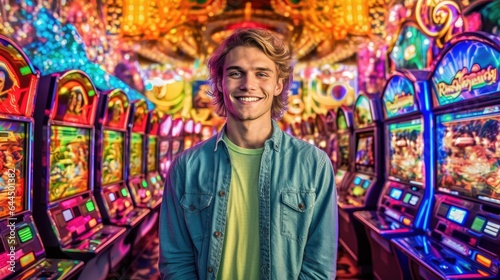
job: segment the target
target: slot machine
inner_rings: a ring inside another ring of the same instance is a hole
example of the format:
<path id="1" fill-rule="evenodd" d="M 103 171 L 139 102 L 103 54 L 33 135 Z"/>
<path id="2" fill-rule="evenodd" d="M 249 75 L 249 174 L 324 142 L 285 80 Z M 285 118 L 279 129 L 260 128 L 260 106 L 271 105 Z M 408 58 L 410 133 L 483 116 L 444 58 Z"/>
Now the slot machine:
<path id="1" fill-rule="evenodd" d="M 337 137 L 336 133 L 337 129 L 336 124 L 336 118 L 335 109 L 330 109 L 332 110 L 328 110 L 325 116 L 325 120 L 326 124 L 325 128 L 326 132 L 325 131 L 326 137 L 325 136 L 326 145 L 325 150 L 332 162 L 334 170 L 334 172 L 336 172 L 336 168 L 335 164 L 337 155 L 335 151 L 336 151 L 337 143 Z"/>
<path id="2" fill-rule="evenodd" d="M 34 215 L 41 228 L 40 234 L 48 252 L 54 255 L 61 255 L 85 261 L 85 268 L 81 275 L 82 279 L 103 279 L 109 271 L 109 251 L 127 230 L 123 227 L 103 224 L 101 215 L 93 194 L 94 148 L 94 122 L 99 96 L 91 80 L 83 71 L 71 70 L 44 76 L 40 80 L 34 118 L 41 121 L 35 127 L 34 139 L 36 148 L 34 154 L 34 180 L 40 183 L 40 187 L 34 191 L 34 198 L 37 202 L 34 207 Z"/>
<path id="3" fill-rule="evenodd" d="M 160 201 L 153 197 L 146 180 L 145 161 L 146 130 L 149 112 L 147 103 L 143 100 L 137 100 L 132 103 L 129 121 L 129 151 L 127 157 L 128 161 L 127 165 L 128 169 L 127 175 L 129 189 L 135 205 L 141 207 L 152 209 L 156 209 L 160 205 Z"/>
<path id="4" fill-rule="evenodd" d="M 395 249 L 409 258 L 410 271 L 413 279 L 499 279 L 500 249 L 500 108 L 499 102 L 500 90 L 499 72 L 500 42 L 498 38 L 482 33 L 464 33 L 450 40 L 438 59 L 429 77 L 435 123 L 434 128 L 436 156 L 434 162 L 434 204 L 430 219 L 429 230 L 424 234 L 414 236 L 392 239 L 391 243 Z"/>
<path id="5" fill-rule="evenodd" d="M 322 150 L 326 152 L 327 144 L 327 139 L 328 135 L 327 124 L 326 116 L 322 114 L 317 114 L 315 120 L 314 118 L 316 130 L 314 136 L 315 141 L 315 145 Z"/>
<path id="6" fill-rule="evenodd" d="M 172 141 L 171 156 L 172 162 L 176 157 L 176 156 L 184 150 L 184 123 L 182 119 L 180 118 L 176 118 L 173 123 L 172 132 Z"/>
<path id="7" fill-rule="evenodd" d="M 124 227 L 130 230 L 128 235 L 133 234 L 135 227 L 139 225 L 150 212 L 147 208 L 134 207 L 134 205 L 125 180 L 126 176 L 125 161 L 128 142 L 127 132 L 128 118 L 130 114 L 130 104 L 127 95 L 120 89 L 101 91 L 95 124 L 95 167 L 94 194 L 105 224 L 109 224 Z M 112 267 L 116 266 L 119 262 L 130 250 L 130 244 L 125 244 L 125 239 L 126 235 L 123 235 L 123 239 L 116 242 L 115 251 L 111 253 L 112 257 Z"/>
<path id="8" fill-rule="evenodd" d="M 52 279 L 70 279 L 77 276 L 83 268 L 83 261 L 52 259 L 47 258 L 45 249 L 38 233 L 38 228 L 32 216 L 33 206 L 35 202 L 32 198 L 34 183 L 32 179 L 32 171 L 33 133 L 34 121 L 32 117 L 39 74 L 34 68 L 20 47 L 4 36 L 0 36 L 0 173 L 0 279 L 15 277 L 21 279 L 48 277 Z"/>
<path id="9" fill-rule="evenodd" d="M 432 171 L 426 162 L 431 162 L 433 157 L 433 142 L 431 136 L 432 115 L 430 109 L 427 79 L 428 72 L 421 71 L 417 72 L 402 71 L 392 74 L 387 83 L 381 98 L 384 115 L 386 164 L 386 180 L 378 202 L 376 211 L 358 211 L 353 214 L 365 227 L 366 233 L 370 243 L 373 266 L 373 273 L 376 279 L 411 279 L 408 268 L 393 267 L 397 260 L 397 256 L 390 246 L 390 240 L 397 237 L 414 235 L 422 232 L 426 228 L 430 209 L 432 194 L 431 189 Z"/>
<path id="10" fill-rule="evenodd" d="M 315 140 L 314 136 L 315 132 L 316 131 L 314 118 L 308 116 L 307 120 L 302 120 L 301 125 L 301 135 L 302 135 L 301 139 L 306 142 L 310 143 L 311 145 L 315 145 Z"/>
<path id="11" fill-rule="evenodd" d="M 193 146 L 194 123 L 195 122 L 191 119 L 189 119 L 185 121 L 184 128 L 184 142 L 183 147 L 184 149 L 188 149 Z"/>
<path id="12" fill-rule="evenodd" d="M 344 196 L 353 171 L 353 145 L 351 145 L 352 131 L 353 126 L 352 111 L 351 109 L 345 106 L 340 106 L 336 112 L 335 125 L 336 131 L 330 140 L 329 144 L 331 147 L 330 157 L 336 173 L 335 178 L 337 193 L 340 196 Z"/>
<path id="13" fill-rule="evenodd" d="M 159 157 L 158 150 L 159 132 L 160 122 L 164 114 L 154 108 L 149 114 L 147 130 L 147 140 L 146 145 L 147 149 L 146 158 L 146 178 L 148 186 L 155 200 L 161 202 L 163 195 L 163 190 L 164 184 L 162 179 L 159 173 Z"/>
<path id="14" fill-rule="evenodd" d="M 201 122 L 196 122 L 196 123 L 194 127 L 193 144 L 195 145 L 202 141 L 202 127 L 203 127 Z"/>
<path id="15" fill-rule="evenodd" d="M 159 135 L 159 171 L 161 176 L 165 180 L 170 166 L 172 162 L 171 149 L 172 136 L 171 135 L 173 124 L 173 119 L 171 115 L 166 115 L 161 121 Z"/>
<path id="16" fill-rule="evenodd" d="M 302 133 L 301 123 L 299 122 L 294 122 L 291 126 L 292 135 L 297 138 L 300 139 L 302 138 L 301 132 Z"/>
<path id="17" fill-rule="evenodd" d="M 353 112 L 354 128 L 351 144 L 355 152 L 354 171 L 347 183 L 346 190 L 343 194 L 338 196 L 339 214 L 339 241 L 343 247 L 357 264 L 361 274 L 371 273 L 371 260 L 368 240 L 364 231 L 364 227 L 353 215 L 355 211 L 368 210 L 374 210 L 383 182 L 383 146 L 381 141 L 383 132 L 381 124 L 379 98 L 373 95 L 366 95 L 362 93 L 358 97 L 355 103 Z"/>
<path id="18" fill-rule="evenodd" d="M 128 130 L 127 135 L 129 144 L 127 148 L 125 165 L 127 169 L 126 175 L 127 185 L 133 202 L 136 207 L 150 209 L 150 214 L 146 216 L 144 220 L 139 227 L 134 243 L 136 243 L 154 227 L 158 218 L 159 206 L 161 202 L 158 197 L 153 197 L 152 192 L 149 188 L 146 178 L 146 130 L 149 112 L 147 104 L 145 100 L 136 100 L 131 103 L 130 117 L 128 119 Z"/>

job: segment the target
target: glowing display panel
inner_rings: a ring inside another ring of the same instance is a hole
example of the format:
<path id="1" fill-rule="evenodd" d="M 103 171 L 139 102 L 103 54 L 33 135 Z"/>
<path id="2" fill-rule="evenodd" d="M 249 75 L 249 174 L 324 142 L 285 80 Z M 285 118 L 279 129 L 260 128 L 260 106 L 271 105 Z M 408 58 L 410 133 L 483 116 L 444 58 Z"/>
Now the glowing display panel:
<path id="1" fill-rule="evenodd" d="M 0 113 L 15 115 L 21 115 L 30 116 L 33 108 L 37 77 L 34 68 L 30 65 L 28 60 L 20 48 L 16 47 L 10 40 L 6 40 L 3 36 L 0 40 Z"/>
<path id="2" fill-rule="evenodd" d="M 402 76 L 396 75 L 391 78 L 388 83 L 384 92 L 383 98 L 384 110 L 386 117 L 390 118 L 413 112 L 418 110 L 415 100 L 415 94 L 413 85 L 411 81 L 406 78 Z"/>
<path id="3" fill-rule="evenodd" d="M 407 25 L 401 29 L 399 37 L 393 49 L 390 54 L 390 58 L 396 66 L 397 69 L 416 69 L 420 70 L 428 68 L 431 62 L 432 56 L 432 51 L 431 40 L 415 26 Z"/>
<path id="4" fill-rule="evenodd" d="M 162 174 L 166 174 L 168 170 L 168 168 L 170 164 L 170 160 L 168 156 L 168 152 L 170 144 L 169 140 L 163 140 L 161 141 L 160 142 L 160 154 L 159 152 L 160 163 L 159 167 L 161 175 Z"/>
<path id="5" fill-rule="evenodd" d="M 89 161 L 89 146 L 91 130 L 82 128 L 61 126 L 53 126 L 50 126 L 50 170 L 49 193 L 49 202 L 51 202 L 74 195 L 84 192 L 89 190 L 89 179 L 88 175 Z"/>
<path id="6" fill-rule="evenodd" d="M 444 55 L 440 62 L 436 65 L 435 70 L 431 79 L 431 86 L 435 104 L 438 106 L 450 104 L 473 98 L 497 93 L 500 89 L 500 80 L 498 74 L 498 70 L 500 67 L 500 52 L 489 45 L 479 41 L 467 40 L 458 43 Z"/>
<path id="7" fill-rule="evenodd" d="M 131 141 L 130 146 L 130 176 L 136 176 L 141 175 L 142 171 L 143 157 L 143 135 L 136 133 L 132 133 Z"/>
<path id="8" fill-rule="evenodd" d="M 374 139 L 373 134 L 369 133 L 367 134 L 362 134 L 358 139 L 356 150 L 356 158 L 355 162 L 357 171 L 373 173 L 374 171 L 375 158 L 374 157 Z"/>
<path id="9" fill-rule="evenodd" d="M 26 124 L 19 122 L 13 122 L 5 120 L 0 120 L 0 201 L 2 202 L 0 206 L 0 219 L 14 215 L 27 209 L 26 200 L 26 190 L 27 184 L 25 176 L 25 172 L 27 156 L 25 151 L 26 147 Z"/>
<path id="10" fill-rule="evenodd" d="M 360 95 L 357 100 L 354 110 L 354 119 L 356 126 L 356 128 L 363 128 L 369 126 L 373 123 L 372 112 L 369 99 L 366 96 Z"/>
<path id="11" fill-rule="evenodd" d="M 128 99 L 125 93 L 120 90 L 114 90 L 110 95 L 106 111 L 105 126 L 121 129 L 125 129 L 128 121 L 128 117 L 130 108 Z"/>
<path id="12" fill-rule="evenodd" d="M 122 155 L 124 150 L 124 133 L 111 130 L 103 130 L 103 140 L 102 163 L 102 184 L 108 184 L 117 182 L 123 180 L 123 159 Z"/>
<path id="13" fill-rule="evenodd" d="M 148 136 L 148 140 L 147 161 L 147 171 L 150 172 L 156 171 L 157 157 L 157 153 L 156 155 L 157 149 L 157 141 L 156 137 L 150 136 Z"/>
<path id="14" fill-rule="evenodd" d="M 463 224 L 464 221 L 466 216 L 467 216 L 467 211 L 463 209 L 455 207 L 456 206 L 451 206 L 448 213 L 447 214 L 447 218 L 450 220 L 455 222 L 459 224 Z"/>
<path id="15" fill-rule="evenodd" d="M 407 182 L 416 182 L 423 183 L 424 166 L 423 153 L 424 145 L 422 135 L 422 119 L 415 119 L 410 121 L 391 124 L 388 125 L 388 140 L 389 165 L 388 175 Z"/>
<path id="16" fill-rule="evenodd" d="M 84 124 L 93 124 L 94 113 L 98 97 L 91 81 L 84 73 L 76 71 L 70 71 L 61 76 L 58 82 L 56 99 L 54 109 L 51 113 L 51 119 L 63 121 Z"/>
<path id="17" fill-rule="evenodd" d="M 437 184 L 438 190 L 455 195 L 467 197 L 500 205 L 500 106 L 493 106 L 484 108 L 437 116 L 436 128 L 437 134 Z"/>
<path id="18" fill-rule="evenodd" d="M 390 197 L 394 199 L 398 200 L 400 199 L 402 194 L 402 190 L 395 188 L 393 188 L 390 193 Z"/>
<path id="19" fill-rule="evenodd" d="M 337 124 L 338 132 L 337 139 L 338 158 L 333 162 L 341 169 L 345 170 L 349 169 L 350 163 L 349 151 L 350 147 L 350 134 L 349 134 L 347 121 L 344 112 L 341 110 L 338 111 Z M 336 161 L 340 161 L 337 163 Z M 334 152 L 337 153 L 337 151 Z"/>

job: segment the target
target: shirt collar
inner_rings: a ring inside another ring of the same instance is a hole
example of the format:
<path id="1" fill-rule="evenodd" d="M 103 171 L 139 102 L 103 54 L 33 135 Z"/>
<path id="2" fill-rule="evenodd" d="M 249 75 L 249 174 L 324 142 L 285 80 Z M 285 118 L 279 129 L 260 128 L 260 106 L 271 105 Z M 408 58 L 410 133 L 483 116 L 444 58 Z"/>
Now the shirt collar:
<path id="1" fill-rule="evenodd" d="M 275 120 L 272 120 L 272 124 L 273 132 L 271 138 L 265 141 L 265 146 L 267 143 L 271 143 L 273 147 L 276 152 L 279 152 L 281 144 L 283 132 L 278 124 Z M 224 140 L 225 131 L 227 124 L 226 122 L 223 127 L 217 134 L 217 136 L 214 151 L 215 152 L 217 151 L 219 143 L 223 141 L 225 145 L 226 144 Z"/>

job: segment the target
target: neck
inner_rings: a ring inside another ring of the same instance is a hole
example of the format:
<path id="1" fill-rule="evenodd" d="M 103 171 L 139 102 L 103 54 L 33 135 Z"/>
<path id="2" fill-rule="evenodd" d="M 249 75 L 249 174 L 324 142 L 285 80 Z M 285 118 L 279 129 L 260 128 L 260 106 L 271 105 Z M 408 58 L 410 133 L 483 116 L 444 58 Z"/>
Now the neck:
<path id="1" fill-rule="evenodd" d="M 225 132 L 229 140 L 236 145 L 240 147 L 249 149 L 262 148 L 264 145 L 265 141 L 271 137 L 273 132 L 272 122 L 270 119 L 265 122 L 236 122 L 228 118 Z"/>

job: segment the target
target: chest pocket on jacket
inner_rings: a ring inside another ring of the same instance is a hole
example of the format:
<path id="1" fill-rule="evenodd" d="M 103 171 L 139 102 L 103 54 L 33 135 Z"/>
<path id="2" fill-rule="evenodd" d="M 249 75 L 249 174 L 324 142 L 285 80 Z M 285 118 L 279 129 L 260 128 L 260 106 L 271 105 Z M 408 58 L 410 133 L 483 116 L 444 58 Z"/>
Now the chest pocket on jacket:
<path id="1" fill-rule="evenodd" d="M 306 191 L 289 191 L 281 193 L 281 232 L 284 236 L 295 239 L 300 241 L 304 240 L 307 236 L 313 213 L 313 208 L 315 201 L 315 193 Z"/>
<path id="2" fill-rule="evenodd" d="M 202 238 L 204 232 L 208 234 L 209 231 L 205 229 L 208 225 L 208 220 L 209 212 L 208 210 L 212 200 L 212 194 L 194 193 L 186 193 L 181 197 L 180 203 L 184 210 L 184 215 L 187 226 L 193 240 L 194 241 Z"/>

